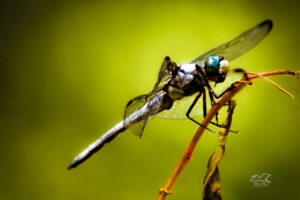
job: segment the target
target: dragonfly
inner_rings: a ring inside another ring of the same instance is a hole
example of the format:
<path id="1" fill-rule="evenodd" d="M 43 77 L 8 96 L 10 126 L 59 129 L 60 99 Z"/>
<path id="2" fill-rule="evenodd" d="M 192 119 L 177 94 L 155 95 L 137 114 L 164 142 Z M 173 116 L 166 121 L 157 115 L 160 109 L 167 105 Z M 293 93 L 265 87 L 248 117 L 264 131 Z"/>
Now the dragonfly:
<path id="1" fill-rule="evenodd" d="M 160 68 L 157 80 L 153 88 L 149 93 L 138 96 L 130 100 L 125 107 L 124 119 L 109 130 L 85 149 L 73 160 L 68 169 L 74 168 L 86 160 L 121 133 L 128 129 L 132 131 L 135 135 L 141 136 L 147 123 L 153 116 L 158 115 L 166 116 L 172 118 L 176 118 L 176 104 L 187 97 L 192 97 L 194 98 L 188 109 L 180 112 L 185 113 L 185 117 L 202 127 L 202 124 L 195 120 L 191 113 L 201 96 L 203 104 L 202 112 L 204 117 L 206 116 L 206 93 L 208 93 L 211 103 L 215 103 L 215 100 L 223 96 L 229 90 L 233 87 L 229 87 L 218 95 L 213 89 L 210 83 L 223 83 L 227 77 L 229 69 L 229 62 L 246 53 L 256 45 L 271 31 L 273 24 L 271 20 L 265 20 L 252 28 L 244 32 L 233 39 L 210 50 L 201 55 L 190 62 L 178 65 L 170 59 L 170 57 L 165 57 Z"/>

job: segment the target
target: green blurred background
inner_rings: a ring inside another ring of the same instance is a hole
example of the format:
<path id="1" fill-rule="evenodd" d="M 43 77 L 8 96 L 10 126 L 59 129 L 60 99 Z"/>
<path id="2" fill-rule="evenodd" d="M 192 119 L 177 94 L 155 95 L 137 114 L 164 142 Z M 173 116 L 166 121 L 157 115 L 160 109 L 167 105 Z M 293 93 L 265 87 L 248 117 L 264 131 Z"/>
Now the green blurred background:
<path id="1" fill-rule="evenodd" d="M 205 51 L 230 39 L 265 19 L 269 18 L 274 21 L 274 28 L 270 35 L 253 50 L 230 64 L 234 67 L 241 67 L 256 72 L 274 69 L 299 69 L 300 6 L 297 1 L 250 0 L 246 1 L 94 1 L 0 1 L 0 44 L 1 130 L 0 199 L 155 199 L 158 190 L 165 182 L 181 156 L 198 126 L 187 120 L 170 120 L 155 118 L 147 127 L 141 140 L 126 131 L 85 163 L 70 171 L 65 170 L 71 160 L 84 148 L 121 119 L 125 105 L 130 98 L 150 91 L 155 82 L 160 65 L 166 54 L 178 63 L 189 61 Z M 296 99 L 292 100 L 262 80 L 255 81 L 254 85 L 245 89 L 236 97 L 237 105 L 232 128 L 240 130 L 238 134 L 231 134 L 228 139 L 226 155 L 220 166 L 224 199 L 299 199 L 300 159 L 299 141 L 300 89 L 299 81 L 290 76 L 272 78 L 295 95 Z M 194 160 L 189 164 L 176 183 L 170 199 L 201 199 L 202 181 L 206 171 L 206 164 L 210 154 L 215 150 L 217 143 L 216 134 L 206 133 L 201 140 L 194 155 Z M 254 173 L 259 175 L 264 172 L 272 174 L 270 187 L 257 189 L 249 180 Z"/>

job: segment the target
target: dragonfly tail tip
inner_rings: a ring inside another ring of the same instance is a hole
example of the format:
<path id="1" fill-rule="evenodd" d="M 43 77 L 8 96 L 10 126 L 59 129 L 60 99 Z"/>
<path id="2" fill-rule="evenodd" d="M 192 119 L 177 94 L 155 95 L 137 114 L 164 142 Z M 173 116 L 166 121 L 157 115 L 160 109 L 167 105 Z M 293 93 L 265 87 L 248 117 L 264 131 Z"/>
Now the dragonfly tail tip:
<path id="1" fill-rule="evenodd" d="M 67 169 L 70 170 L 76 167 L 78 164 L 77 162 L 72 162 L 68 167 Z"/>

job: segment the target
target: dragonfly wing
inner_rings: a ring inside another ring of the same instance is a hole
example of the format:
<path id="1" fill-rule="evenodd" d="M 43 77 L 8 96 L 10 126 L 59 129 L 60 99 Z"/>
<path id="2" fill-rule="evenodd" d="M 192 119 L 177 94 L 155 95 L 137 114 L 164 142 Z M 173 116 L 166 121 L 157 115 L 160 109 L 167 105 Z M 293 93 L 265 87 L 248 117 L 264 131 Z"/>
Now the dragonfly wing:
<path id="1" fill-rule="evenodd" d="M 266 20 L 249 30 L 241 34 L 235 38 L 217 47 L 210 50 L 193 60 L 191 63 L 197 63 L 202 66 L 206 58 L 213 55 L 217 55 L 222 56 L 227 60 L 232 60 L 244 54 L 254 47 L 256 45 L 271 31 L 272 27 L 272 21 L 268 20 Z"/>
<path id="2" fill-rule="evenodd" d="M 164 60 L 160 68 L 157 81 L 154 86 L 153 90 L 154 90 L 160 86 L 161 86 L 161 84 L 165 82 L 167 77 L 168 77 L 169 71 L 168 66 L 170 65 L 171 61 L 169 57 L 167 55 Z"/>
<path id="3" fill-rule="evenodd" d="M 156 83 L 153 88 L 153 92 L 159 90 L 159 88 L 163 87 L 172 77 L 172 72 L 176 70 L 177 66 L 175 62 L 171 62 L 171 60 L 167 55 L 164 60 L 159 71 L 158 78 Z"/>
<path id="4" fill-rule="evenodd" d="M 143 107 L 147 102 L 148 95 L 142 95 L 135 97 L 136 98 L 130 100 L 127 104 L 124 115 L 124 120 L 129 116 L 135 112 Z M 146 114 L 141 121 L 134 124 L 129 127 L 129 129 L 134 135 L 141 136 L 143 132 L 145 126 L 148 120 L 148 116 Z"/>
<path id="5" fill-rule="evenodd" d="M 186 119 L 186 113 L 194 100 L 198 93 L 193 95 L 185 97 L 183 99 L 175 101 L 172 106 L 171 109 L 167 110 L 165 110 L 157 114 L 156 116 L 160 118 L 177 119 Z M 199 116 L 203 114 L 202 109 L 203 101 L 202 103 L 202 98 L 198 100 L 198 101 L 190 114 L 191 117 L 195 117 Z"/>
<path id="6" fill-rule="evenodd" d="M 142 95 L 135 98 L 129 101 L 126 107 L 124 117 L 124 123 L 126 123 L 128 127 L 128 128 L 133 134 L 141 137 L 146 124 L 151 118 L 151 116 L 159 112 L 162 107 L 163 106 L 164 106 L 163 100 L 166 93 L 162 90 L 161 90 L 154 93 L 152 92 L 146 95 Z M 134 122 L 136 123 L 132 123 L 132 119 L 136 119 L 134 118 L 138 118 L 141 120 Z"/>
<path id="7" fill-rule="evenodd" d="M 191 63 L 197 63 L 202 66 L 207 57 L 214 55 L 219 55 L 223 56 L 227 60 L 232 60 L 244 54 L 256 45 L 269 33 L 272 28 L 272 21 L 266 20 L 249 30 L 245 32 L 233 39 L 203 54 L 192 61 Z M 162 118 L 181 119 L 185 119 L 187 110 L 188 110 L 197 94 L 187 97 L 175 102 L 171 108 L 171 109 L 158 113 L 157 116 Z M 166 57 L 161 67 L 159 72 L 158 79 L 153 89 L 153 92 L 157 90 L 157 88 L 162 87 L 166 82 L 172 75 L 172 70 L 174 63 L 172 63 L 169 57 Z M 242 77 L 239 75 L 230 75 L 228 74 L 225 81 L 221 84 L 215 85 L 217 86 L 211 85 L 216 93 L 219 94 L 225 90 L 234 82 L 240 79 Z M 190 115 L 190 116 L 194 117 L 199 116 L 203 113 L 203 102 L 200 98 Z M 208 100 L 207 105 L 208 109 L 210 104 Z"/>
<path id="8" fill-rule="evenodd" d="M 145 127 L 150 118 L 149 119 L 149 114 L 148 116 L 144 116 L 146 117 L 141 121 L 132 125 L 131 127 L 130 125 L 129 131 L 135 135 L 141 137 L 143 133 Z"/>

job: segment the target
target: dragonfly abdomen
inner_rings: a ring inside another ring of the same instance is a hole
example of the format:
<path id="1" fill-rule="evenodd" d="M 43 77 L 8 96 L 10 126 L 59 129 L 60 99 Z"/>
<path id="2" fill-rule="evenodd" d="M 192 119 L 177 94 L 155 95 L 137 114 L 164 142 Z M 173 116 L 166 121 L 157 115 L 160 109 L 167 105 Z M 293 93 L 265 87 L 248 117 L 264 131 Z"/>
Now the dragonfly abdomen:
<path id="1" fill-rule="evenodd" d="M 144 105 L 135 112 L 133 113 L 117 124 L 111 129 L 104 134 L 98 139 L 91 144 L 77 156 L 69 166 L 68 169 L 70 169 L 74 168 L 86 160 L 90 157 L 95 153 L 101 149 L 104 145 L 112 140 L 118 135 L 126 130 L 131 126 L 143 120 L 148 117 L 168 108 L 163 107 L 166 105 L 163 103 L 165 96 L 166 98 L 166 93 L 162 91 L 153 97 Z"/>
<path id="2" fill-rule="evenodd" d="M 125 122 L 121 121 L 111 129 L 104 134 L 98 139 L 91 144 L 75 158 L 69 166 L 68 169 L 70 169 L 74 168 L 86 160 L 95 153 L 101 149 L 104 145 L 112 140 L 119 134 L 123 132 L 127 129 L 124 125 L 124 123 Z"/>

